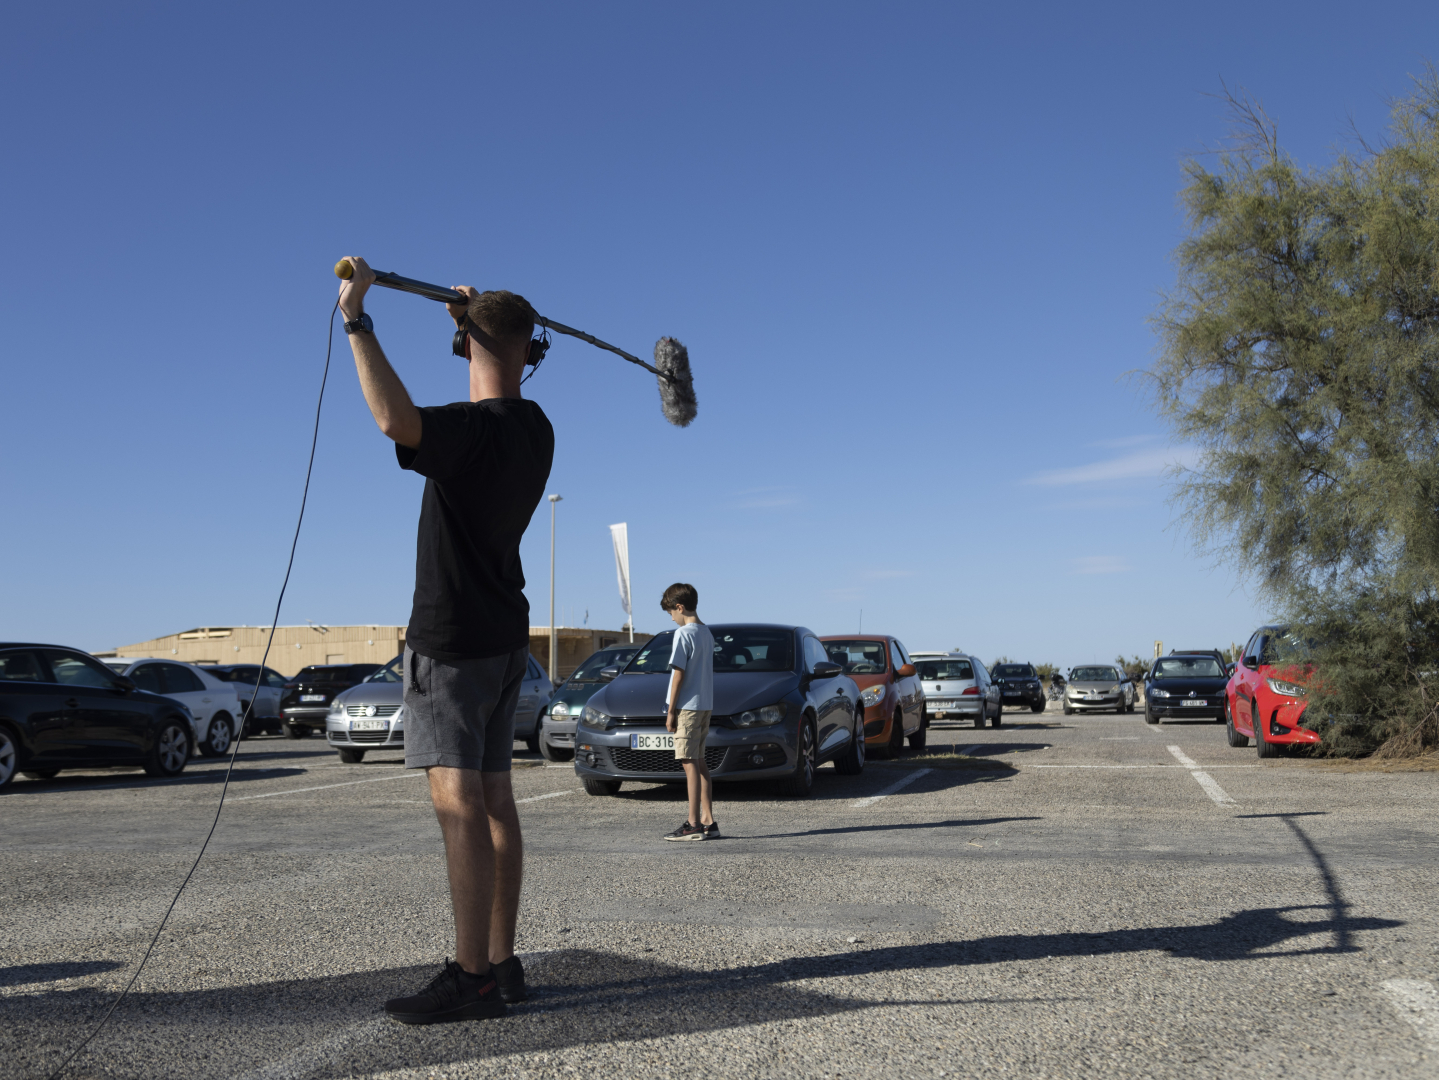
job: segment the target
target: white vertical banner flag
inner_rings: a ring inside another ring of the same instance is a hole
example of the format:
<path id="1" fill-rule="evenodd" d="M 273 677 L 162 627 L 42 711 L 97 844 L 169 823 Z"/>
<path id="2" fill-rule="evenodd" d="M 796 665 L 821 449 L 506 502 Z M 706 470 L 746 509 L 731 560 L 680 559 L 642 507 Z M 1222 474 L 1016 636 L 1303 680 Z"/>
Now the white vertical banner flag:
<path id="1" fill-rule="evenodd" d="M 627 523 L 619 523 L 610 526 L 616 562 L 618 583 L 622 605 L 631 625 L 633 624 L 627 532 Z"/>

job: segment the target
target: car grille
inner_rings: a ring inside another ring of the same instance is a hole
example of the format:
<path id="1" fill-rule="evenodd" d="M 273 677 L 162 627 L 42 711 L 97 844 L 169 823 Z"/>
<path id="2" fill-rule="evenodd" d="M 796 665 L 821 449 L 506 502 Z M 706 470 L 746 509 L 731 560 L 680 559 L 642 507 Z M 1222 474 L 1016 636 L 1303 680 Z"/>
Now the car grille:
<path id="1" fill-rule="evenodd" d="M 678 773 L 683 771 L 683 766 L 671 750 L 634 750 L 624 747 L 611 747 L 610 754 L 615 766 L 622 771 L 652 773 L 671 772 Z M 706 765 L 712 771 L 718 769 L 726 756 L 727 747 L 712 747 L 705 750 Z"/>
<path id="2" fill-rule="evenodd" d="M 390 741 L 391 733 L 380 731 L 372 732 L 350 732 L 350 741 L 354 743 L 375 744 L 381 744 Z M 403 732 L 396 732 L 395 745 L 403 745 Z"/>
<path id="3" fill-rule="evenodd" d="M 394 715 L 399 709 L 399 705 L 376 705 L 372 706 L 360 704 L 358 705 L 346 705 L 345 710 L 346 714 L 353 717 L 373 716 L 378 717 L 388 717 Z"/>

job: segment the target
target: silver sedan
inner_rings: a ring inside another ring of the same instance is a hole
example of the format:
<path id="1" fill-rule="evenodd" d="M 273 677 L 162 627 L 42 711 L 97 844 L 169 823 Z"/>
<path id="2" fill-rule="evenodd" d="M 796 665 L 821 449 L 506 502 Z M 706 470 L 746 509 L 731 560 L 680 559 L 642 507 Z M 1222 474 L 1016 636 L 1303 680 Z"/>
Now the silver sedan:
<path id="1" fill-rule="evenodd" d="M 1134 685 L 1126 674 L 1113 665 L 1079 666 L 1072 669 L 1064 696 L 1063 711 L 1066 715 L 1086 711 L 1112 711 L 1122 713 L 1132 713 L 1135 707 L 1136 693 Z"/>

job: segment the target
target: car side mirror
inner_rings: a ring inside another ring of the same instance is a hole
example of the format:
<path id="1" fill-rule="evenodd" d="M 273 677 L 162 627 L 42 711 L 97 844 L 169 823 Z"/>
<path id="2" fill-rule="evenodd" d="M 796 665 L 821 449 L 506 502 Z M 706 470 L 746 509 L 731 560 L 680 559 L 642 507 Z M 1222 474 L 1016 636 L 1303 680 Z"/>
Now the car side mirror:
<path id="1" fill-rule="evenodd" d="M 612 681 L 621 673 L 621 669 L 617 666 L 613 666 L 602 669 L 599 673 L 599 677 L 601 681 L 606 682 Z"/>
<path id="2" fill-rule="evenodd" d="M 1250 656 L 1243 658 L 1243 666 L 1250 670 L 1257 670 L 1259 665 L 1257 658 Z"/>
<path id="3" fill-rule="evenodd" d="M 831 662 L 825 661 L 816 663 L 811 674 L 814 679 L 826 679 L 835 677 L 842 674 L 844 669 L 841 665 Z"/>
<path id="4" fill-rule="evenodd" d="M 900 666 L 897 670 L 897 676 L 904 678 L 911 677 L 916 674 L 916 670 L 913 664 L 906 663 Z"/>
<path id="5" fill-rule="evenodd" d="M 122 692 L 127 694 L 136 690 L 136 683 L 129 677 L 125 675 L 116 675 L 114 678 L 116 688 Z"/>

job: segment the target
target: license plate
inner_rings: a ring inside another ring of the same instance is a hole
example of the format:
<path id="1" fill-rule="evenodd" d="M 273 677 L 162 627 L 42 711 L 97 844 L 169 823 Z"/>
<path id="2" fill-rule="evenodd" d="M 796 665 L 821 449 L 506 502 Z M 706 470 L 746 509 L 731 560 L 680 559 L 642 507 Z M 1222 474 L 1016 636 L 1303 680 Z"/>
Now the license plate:
<path id="1" fill-rule="evenodd" d="M 1194 707 L 1207 706 L 1208 702 L 1205 700 L 1189 700 L 1187 699 L 1180 702 L 1182 707 Z"/>
<path id="2" fill-rule="evenodd" d="M 632 733 L 630 737 L 630 748 L 634 750 L 674 750 L 674 733 L 650 734 Z"/>
<path id="3" fill-rule="evenodd" d="M 353 731 L 385 730 L 389 727 L 387 721 L 379 719 L 367 719 L 363 720 L 352 720 L 349 728 Z"/>
<path id="4" fill-rule="evenodd" d="M 319 694 L 312 694 L 308 695 L 300 695 L 300 702 L 321 702 L 325 701 L 325 695 Z"/>

